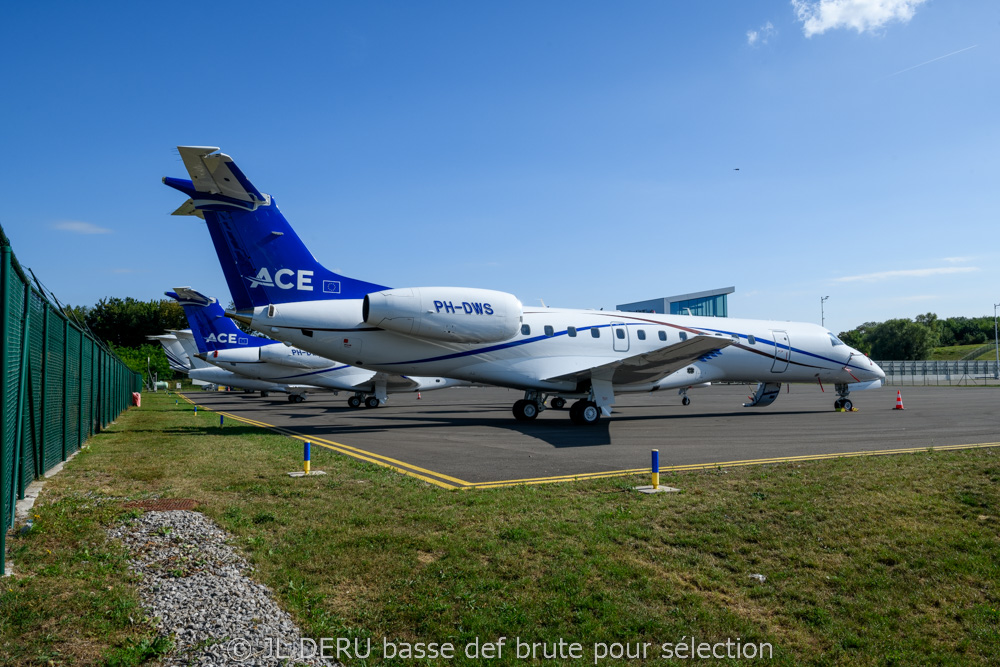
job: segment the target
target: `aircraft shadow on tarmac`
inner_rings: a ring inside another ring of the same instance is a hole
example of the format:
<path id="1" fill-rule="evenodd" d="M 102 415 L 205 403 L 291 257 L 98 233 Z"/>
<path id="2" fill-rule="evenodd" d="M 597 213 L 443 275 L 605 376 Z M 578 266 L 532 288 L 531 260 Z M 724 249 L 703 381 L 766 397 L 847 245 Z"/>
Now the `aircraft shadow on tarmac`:
<path id="1" fill-rule="evenodd" d="M 509 407 L 493 403 L 468 403 L 453 407 L 439 404 L 429 405 L 427 410 L 415 412 L 412 405 L 398 411 L 390 405 L 375 409 L 351 408 L 345 405 L 288 405 L 283 397 L 269 400 L 269 405 L 280 410 L 284 423 L 302 436 L 335 439 L 349 439 L 351 435 L 449 427 L 472 430 L 469 434 L 470 442 L 476 439 L 476 428 L 503 429 L 510 433 L 542 441 L 555 448 L 573 448 L 612 445 L 611 427 L 616 424 L 662 421 L 665 426 L 676 419 L 755 419 L 796 415 L 835 414 L 829 410 L 758 410 L 738 409 L 722 411 L 700 412 L 678 406 L 663 406 L 661 412 L 649 414 L 647 407 L 637 414 L 638 408 L 627 406 L 616 410 L 610 418 L 604 418 L 595 426 L 578 426 L 570 423 L 568 410 L 547 410 L 534 422 L 518 422 L 512 418 Z M 330 419 L 322 425 L 305 423 L 304 420 L 315 420 L 320 413 Z M 260 398 L 252 394 L 241 398 L 254 399 L 259 404 Z M 356 447 L 364 444 L 345 442 Z"/>
<path id="2" fill-rule="evenodd" d="M 592 427 L 579 427 L 569 423 L 568 416 L 563 420 L 540 420 L 532 422 L 516 422 L 507 408 L 484 407 L 482 411 L 456 413 L 455 409 L 393 415 L 391 409 L 383 408 L 368 412 L 363 409 L 340 408 L 327 408 L 324 412 L 334 419 L 324 425 L 298 424 L 290 427 L 303 436 L 335 438 L 366 433 L 382 433 L 418 429 L 436 429 L 444 427 L 453 427 L 457 429 L 479 429 L 484 428 L 501 429 L 525 436 L 541 440 L 555 447 L 581 447 L 606 445 L 611 444 L 609 421 L 605 420 Z M 350 416 L 353 420 L 349 424 L 336 421 L 338 415 Z M 292 420 L 317 416 L 287 413 Z M 477 436 L 473 430 L 469 435 L 472 442 Z M 499 414 L 492 416 L 484 415 L 486 411 Z M 371 419 L 371 424 L 357 423 Z"/>
<path id="3" fill-rule="evenodd" d="M 365 433 L 384 433 L 403 430 L 454 427 L 458 429 L 474 429 L 479 428 L 500 429 L 545 442 L 555 448 L 575 448 L 613 444 L 610 428 L 615 424 L 661 421 L 667 424 L 675 419 L 755 418 L 829 413 L 825 410 L 807 411 L 780 411 L 760 412 L 741 411 L 659 414 L 628 414 L 628 409 L 603 419 L 595 426 L 578 426 L 570 423 L 566 411 L 550 411 L 557 414 L 543 416 L 533 422 L 517 422 L 512 418 L 508 409 L 490 405 L 479 411 L 431 410 L 418 413 L 393 414 L 390 407 L 368 412 L 362 409 L 327 407 L 323 411 L 333 419 L 324 425 L 297 424 L 292 428 L 303 435 L 336 438 Z M 316 414 L 308 415 L 289 411 L 286 415 L 290 420 L 315 418 Z M 351 423 L 337 423 L 336 418 L 341 415 L 352 417 Z M 475 433 L 470 433 L 470 440 L 475 439 Z M 464 405 L 463 410 L 472 406 Z"/>

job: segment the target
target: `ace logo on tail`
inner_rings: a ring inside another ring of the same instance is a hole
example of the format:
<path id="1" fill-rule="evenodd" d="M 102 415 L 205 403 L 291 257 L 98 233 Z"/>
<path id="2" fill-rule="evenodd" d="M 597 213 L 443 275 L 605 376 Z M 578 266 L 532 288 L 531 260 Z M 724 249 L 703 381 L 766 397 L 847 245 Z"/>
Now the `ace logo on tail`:
<path id="1" fill-rule="evenodd" d="M 275 287 L 286 290 L 293 289 L 304 291 L 313 291 L 312 279 L 314 271 L 310 270 L 301 270 L 295 271 L 285 268 L 277 270 L 272 277 L 268 269 L 263 266 L 254 277 L 244 276 L 250 283 L 250 288 L 255 288 L 262 285 L 266 287 Z"/>

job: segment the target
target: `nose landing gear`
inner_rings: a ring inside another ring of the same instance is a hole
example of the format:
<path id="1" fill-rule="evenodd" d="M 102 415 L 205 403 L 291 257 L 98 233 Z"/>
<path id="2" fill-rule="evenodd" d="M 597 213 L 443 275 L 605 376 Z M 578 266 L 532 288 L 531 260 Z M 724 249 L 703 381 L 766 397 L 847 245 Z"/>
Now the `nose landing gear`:
<path id="1" fill-rule="evenodd" d="M 848 398 L 850 391 L 849 386 L 845 383 L 840 384 L 836 384 L 835 387 L 838 397 L 834 404 L 835 410 L 851 411 L 853 408 L 853 402 Z"/>

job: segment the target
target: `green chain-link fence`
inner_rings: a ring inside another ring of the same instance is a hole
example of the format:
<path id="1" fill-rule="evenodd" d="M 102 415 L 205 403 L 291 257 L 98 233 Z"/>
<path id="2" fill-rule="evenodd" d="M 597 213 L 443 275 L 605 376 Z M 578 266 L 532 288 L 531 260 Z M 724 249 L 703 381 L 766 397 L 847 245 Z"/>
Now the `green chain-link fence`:
<path id="1" fill-rule="evenodd" d="M 66 317 L 28 278 L 15 258 L 7 238 L 0 227 L 0 250 L 3 254 L 0 269 L 0 317 L 3 334 L 3 347 L 0 353 L 0 501 L 3 522 L 0 528 L 0 573 L 5 565 L 6 534 L 13 525 L 15 504 L 30 483 L 78 450 L 88 437 L 100 431 L 131 404 L 132 393 L 142 390 L 142 377 L 129 369 L 101 342 Z"/>

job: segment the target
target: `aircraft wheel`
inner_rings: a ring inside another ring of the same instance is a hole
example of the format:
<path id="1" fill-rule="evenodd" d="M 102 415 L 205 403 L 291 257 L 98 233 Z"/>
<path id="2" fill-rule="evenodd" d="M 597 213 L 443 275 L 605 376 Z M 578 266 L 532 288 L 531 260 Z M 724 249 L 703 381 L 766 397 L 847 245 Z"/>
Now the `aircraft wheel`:
<path id="1" fill-rule="evenodd" d="M 554 409 L 560 410 L 564 408 L 566 404 L 566 399 L 559 397 L 555 397 L 551 399 L 550 404 L 551 408 Z"/>
<path id="2" fill-rule="evenodd" d="M 265 391 L 261 391 L 260 393 L 260 397 L 264 398 L 269 396 L 269 392 Z"/>
<path id="3" fill-rule="evenodd" d="M 357 396 L 350 396 L 347 402 L 350 408 L 360 408 L 362 403 L 362 399 Z"/>
<path id="4" fill-rule="evenodd" d="M 840 410 L 842 407 L 842 403 L 843 399 L 836 399 L 834 405 L 835 410 Z"/>
<path id="5" fill-rule="evenodd" d="M 853 404 L 851 400 L 846 398 L 842 400 L 842 408 L 846 411 L 851 411 L 853 407 Z"/>
<path id="6" fill-rule="evenodd" d="M 369 396 L 364 400 L 365 407 L 370 409 L 379 407 L 380 403 L 379 399 L 374 396 Z"/>
<path id="7" fill-rule="evenodd" d="M 682 400 L 682 405 L 687 406 L 691 403 L 691 399 L 689 397 L 685 396 Z"/>
<path id="8" fill-rule="evenodd" d="M 515 402 L 512 409 L 515 419 L 519 421 L 530 421 L 535 419 L 539 412 L 537 404 L 531 401 L 523 399 Z"/>
<path id="9" fill-rule="evenodd" d="M 570 411 L 570 417 L 574 424 L 583 425 L 592 425 L 597 424 L 600 419 L 601 411 L 592 401 L 580 400 L 573 404 Z"/>
<path id="10" fill-rule="evenodd" d="M 296 396 L 293 394 L 289 394 L 287 397 L 288 402 L 292 403 L 296 402 Z"/>

